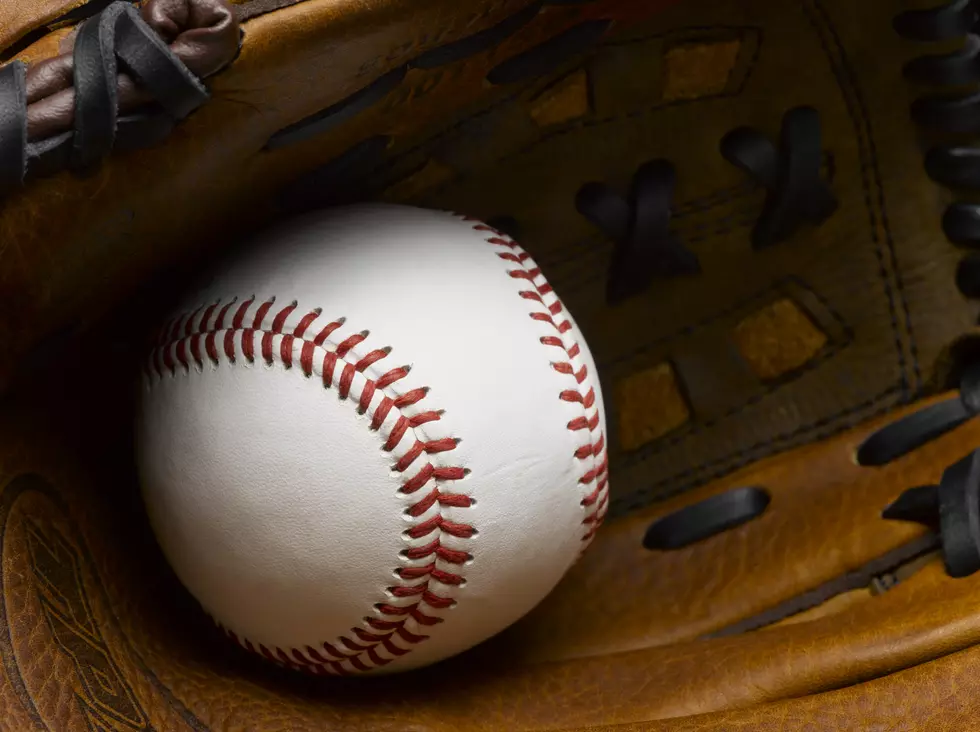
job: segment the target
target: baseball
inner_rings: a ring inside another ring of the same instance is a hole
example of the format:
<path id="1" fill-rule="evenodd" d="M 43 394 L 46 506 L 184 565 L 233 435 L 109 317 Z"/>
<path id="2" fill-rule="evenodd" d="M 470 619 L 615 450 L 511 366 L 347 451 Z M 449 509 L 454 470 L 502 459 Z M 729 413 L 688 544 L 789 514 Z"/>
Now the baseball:
<path id="1" fill-rule="evenodd" d="M 604 410 L 595 365 L 580 331 L 531 258 L 512 239 L 481 223 L 455 214 L 376 203 L 318 212 L 266 233 L 218 272 L 164 327 L 145 368 L 137 423 L 138 461 L 146 510 L 161 548 L 180 580 L 232 640 L 274 662 L 318 675 L 402 671 L 431 664 L 470 648 L 516 622 L 547 595 L 589 544 L 605 513 L 608 495 Z"/>

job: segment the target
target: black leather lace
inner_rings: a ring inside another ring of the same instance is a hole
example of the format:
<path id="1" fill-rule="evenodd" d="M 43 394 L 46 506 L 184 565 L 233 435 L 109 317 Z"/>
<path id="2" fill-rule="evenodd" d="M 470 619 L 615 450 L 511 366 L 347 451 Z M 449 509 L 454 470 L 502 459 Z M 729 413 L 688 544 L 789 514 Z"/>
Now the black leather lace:
<path id="1" fill-rule="evenodd" d="M 670 228 L 672 203 L 676 176 L 674 166 L 667 160 L 656 160 L 641 167 L 635 176 L 628 197 L 623 197 L 602 183 L 588 183 L 580 189 L 576 202 L 578 211 L 615 243 L 607 288 L 607 299 L 612 305 L 646 291 L 655 279 L 698 274 L 701 270 L 698 258 Z M 786 241 L 804 226 L 821 224 L 835 212 L 837 203 L 832 191 L 822 177 L 823 152 L 820 118 L 815 109 L 803 107 L 789 110 L 784 117 L 779 141 L 774 143 L 760 131 L 747 127 L 735 128 L 721 141 L 721 154 L 766 191 L 765 207 L 751 235 L 754 248 L 763 249 Z"/>
<path id="2" fill-rule="evenodd" d="M 78 32 L 73 53 L 73 80 L 75 107 L 73 129 L 40 141 L 29 142 L 26 94 L 26 66 L 21 62 L 13 62 L 0 69 L 0 196 L 22 186 L 25 181 L 67 169 L 79 174 L 89 173 L 114 150 L 125 151 L 154 145 L 166 138 L 176 124 L 208 100 L 208 90 L 142 18 L 138 10 L 129 3 L 120 1 L 112 4 L 82 24 Z M 117 78 L 122 70 L 155 100 L 136 113 L 120 116 L 117 95 Z"/>
<path id="3" fill-rule="evenodd" d="M 962 193 L 980 192 L 980 146 L 971 143 L 980 133 L 980 37 L 980 0 L 954 0 L 939 7 L 905 12 L 894 17 L 894 29 L 905 39 L 923 42 L 961 42 L 958 49 L 946 53 L 923 55 L 908 62 L 903 69 L 906 79 L 919 85 L 937 87 L 937 91 L 919 96 L 911 106 L 911 118 L 925 135 L 937 140 L 925 154 L 925 170 L 935 182 Z M 980 571 L 980 529 L 975 519 L 980 501 L 980 449 L 947 468 L 939 485 L 911 487 L 883 512 L 883 519 L 920 522 L 939 534 L 947 573 L 954 577 L 965 577 Z M 980 366 L 974 363 L 965 369 L 961 379 L 960 396 L 924 408 L 893 423 L 870 437 L 858 450 L 858 462 L 863 465 L 884 465 L 944 434 L 980 413 Z M 964 199 L 948 205 L 941 223 L 949 242 L 967 248 L 980 248 L 980 205 Z M 980 298 L 980 254 L 968 251 L 960 261 L 956 278 L 957 287 L 966 297 Z"/>
<path id="4" fill-rule="evenodd" d="M 972 193 L 980 191 L 980 146 L 971 143 L 980 133 L 980 90 L 975 86 L 980 80 L 980 3 L 975 0 L 955 0 L 937 8 L 905 12 L 894 18 L 894 27 L 901 36 L 914 41 L 931 42 L 961 41 L 961 47 L 949 53 L 926 55 L 914 59 L 904 67 L 904 76 L 913 83 L 946 88 L 920 97 L 911 106 L 911 117 L 924 133 L 942 138 L 942 142 L 933 145 L 926 154 L 925 167 L 929 176 L 938 183 L 957 191 Z M 964 200 L 951 203 L 944 212 L 942 223 L 944 232 L 951 243 L 968 248 L 980 248 L 980 204 Z M 968 297 L 980 298 L 980 253 L 967 252 L 960 263 L 956 280 L 959 290 Z"/>
<path id="5" fill-rule="evenodd" d="M 980 504 L 980 449 L 946 468 L 939 485 L 919 486 L 908 489 L 882 512 L 882 517 L 887 520 L 911 521 L 922 524 L 938 534 L 947 573 L 954 578 L 968 577 L 980 571 L 980 524 L 976 520 L 977 508 Z"/>
<path id="6" fill-rule="evenodd" d="M 755 249 L 766 248 L 787 240 L 806 224 L 820 225 L 837 210 L 837 201 L 831 189 L 821 178 L 823 155 L 821 124 L 818 112 L 808 106 L 789 110 L 784 116 L 778 146 L 757 130 L 747 127 L 738 128 L 726 135 L 721 144 L 721 152 L 729 162 L 741 168 L 757 183 L 766 189 L 767 197 L 763 212 L 753 231 L 752 239 Z"/>
<path id="7" fill-rule="evenodd" d="M 655 277 L 694 274 L 701 271 L 697 256 L 685 247 L 670 229 L 671 207 L 676 179 L 674 168 L 667 160 L 657 160 L 642 166 L 634 177 L 629 197 L 623 197 L 604 184 L 595 182 L 584 185 L 577 195 L 576 205 L 580 213 L 616 243 L 607 288 L 607 300 L 614 304 L 646 290 Z"/>

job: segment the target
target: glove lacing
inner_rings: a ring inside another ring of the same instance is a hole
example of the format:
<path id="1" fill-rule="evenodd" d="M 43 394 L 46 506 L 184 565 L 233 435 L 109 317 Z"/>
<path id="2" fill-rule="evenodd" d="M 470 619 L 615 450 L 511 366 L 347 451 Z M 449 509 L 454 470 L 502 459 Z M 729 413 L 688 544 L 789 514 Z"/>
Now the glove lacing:
<path id="1" fill-rule="evenodd" d="M 624 198 L 603 183 L 589 182 L 579 190 L 576 201 L 578 211 L 615 243 L 607 286 L 607 303 L 614 305 L 646 291 L 654 279 L 694 275 L 701 271 L 699 259 L 669 227 L 676 177 L 674 166 L 668 160 L 658 160 L 642 165 L 634 176 L 629 197 Z M 766 191 L 766 203 L 752 233 L 752 243 L 755 250 L 764 249 L 785 241 L 806 225 L 820 225 L 837 211 L 838 202 L 822 175 L 824 156 L 819 112 L 807 106 L 788 110 L 784 117 L 778 145 L 760 131 L 747 127 L 735 128 L 721 140 L 720 151 L 724 158 Z"/>
<path id="2" fill-rule="evenodd" d="M 914 83 L 946 88 L 980 83 L 980 4 L 975 0 L 955 0 L 937 8 L 905 12 L 894 18 L 894 27 L 901 36 L 910 40 L 928 42 L 962 41 L 961 47 L 949 53 L 921 56 L 906 64 L 904 71 L 905 78 Z M 968 139 L 980 133 L 980 90 L 968 91 L 944 91 L 921 96 L 911 106 L 911 118 L 922 131 L 942 138 L 942 142 L 932 145 L 925 157 L 925 170 L 933 180 L 952 189 L 967 192 L 980 192 L 980 147 L 969 144 Z M 943 231 L 951 243 L 970 248 L 980 247 L 980 204 L 959 200 L 948 206 L 942 218 Z M 959 263 L 956 280 L 959 290 L 967 297 L 980 298 L 980 253 L 966 253 Z"/>
<path id="3" fill-rule="evenodd" d="M 112 4 L 80 26 L 73 50 L 73 83 L 75 108 L 73 130 L 39 141 L 28 139 L 26 64 L 17 60 L 0 69 L 0 196 L 22 186 L 26 180 L 44 176 L 66 168 L 78 174 L 89 173 L 114 150 L 130 150 L 155 144 L 168 136 L 174 125 L 210 99 L 207 89 L 145 21 L 134 6 L 121 0 Z M 156 101 L 139 113 L 120 117 L 117 95 L 117 66 Z"/>

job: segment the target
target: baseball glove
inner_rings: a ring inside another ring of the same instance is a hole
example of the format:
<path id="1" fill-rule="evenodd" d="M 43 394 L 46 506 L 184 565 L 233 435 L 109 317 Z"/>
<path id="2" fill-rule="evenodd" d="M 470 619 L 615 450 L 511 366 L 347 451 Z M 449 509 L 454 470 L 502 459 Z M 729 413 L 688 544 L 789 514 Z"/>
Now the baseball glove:
<path id="1" fill-rule="evenodd" d="M 974 729 L 980 708 L 980 351 L 976 299 L 980 297 L 980 92 L 980 4 L 974 0 L 412 0 L 148 0 L 138 5 L 102 0 L 23 0 L 0 10 L 0 485 L 0 730 L 342 730 L 346 732 Z M 275 648 L 244 650 L 225 639 L 177 581 L 152 537 L 140 499 L 133 454 L 134 385 L 145 359 L 146 335 L 188 281 L 256 229 L 316 209 L 366 200 L 458 211 L 518 240 L 545 274 L 590 343 L 606 398 L 609 493 L 597 493 L 595 543 L 546 600 L 509 630 L 463 655 L 417 672 L 369 678 L 313 677 Z"/>

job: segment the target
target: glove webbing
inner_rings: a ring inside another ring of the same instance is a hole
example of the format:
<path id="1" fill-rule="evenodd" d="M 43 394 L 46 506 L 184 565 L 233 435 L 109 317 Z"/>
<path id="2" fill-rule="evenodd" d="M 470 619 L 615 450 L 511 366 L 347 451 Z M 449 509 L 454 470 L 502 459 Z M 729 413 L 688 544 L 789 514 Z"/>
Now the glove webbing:
<path id="1" fill-rule="evenodd" d="M 210 99 L 207 89 L 142 18 L 134 6 L 120 0 L 85 22 L 79 29 L 73 52 L 73 79 L 75 98 L 73 130 L 31 143 L 28 136 L 26 65 L 18 60 L 0 69 L 0 197 L 21 186 L 27 180 L 68 169 L 78 174 L 89 173 L 114 150 L 125 151 L 153 145 L 167 137 L 177 123 Z M 127 75 L 153 97 L 156 103 L 140 113 L 118 117 L 117 63 Z"/>

